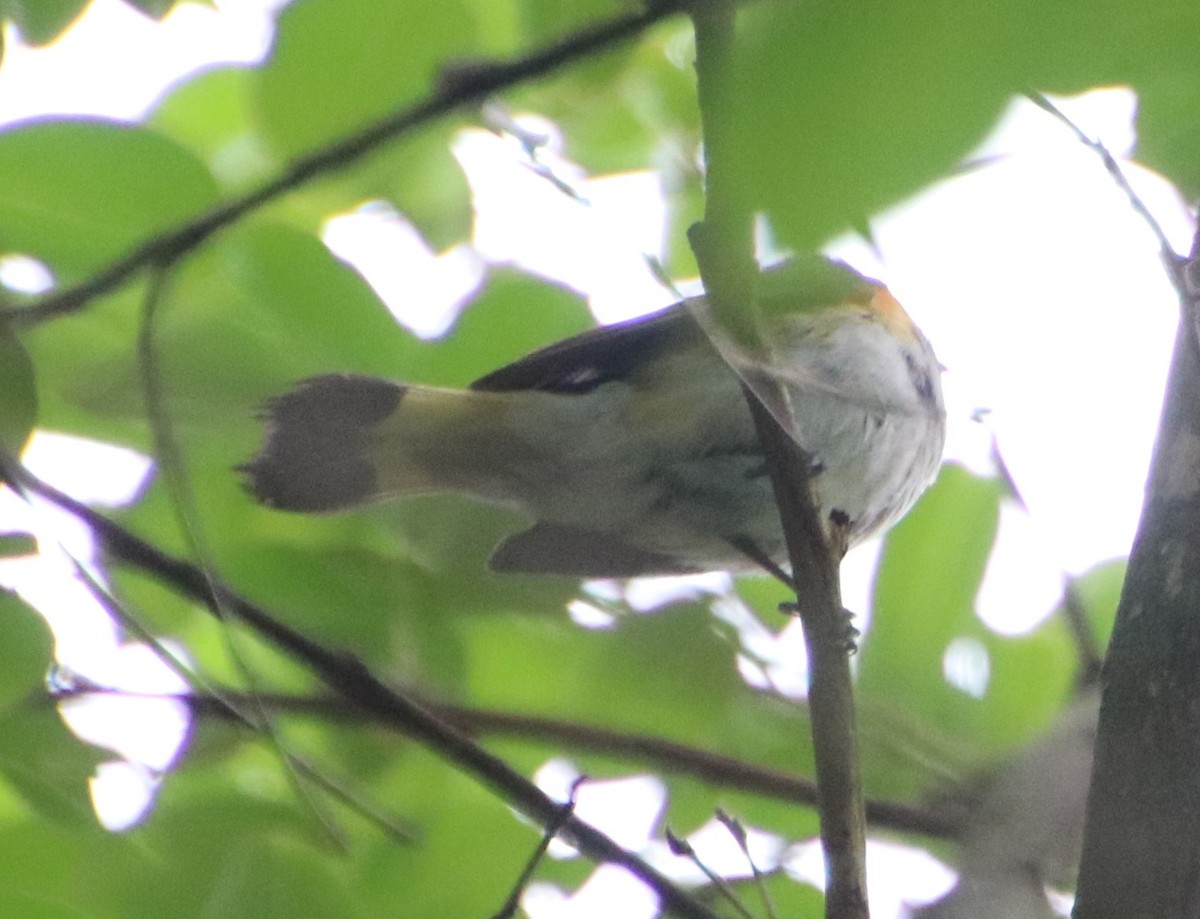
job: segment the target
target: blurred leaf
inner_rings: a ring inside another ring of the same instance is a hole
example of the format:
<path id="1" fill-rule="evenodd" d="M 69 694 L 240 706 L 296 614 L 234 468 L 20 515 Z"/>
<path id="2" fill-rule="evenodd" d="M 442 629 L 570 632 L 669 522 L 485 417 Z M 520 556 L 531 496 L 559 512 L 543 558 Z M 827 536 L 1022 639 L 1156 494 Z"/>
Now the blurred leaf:
<path id="1" fill-rule="evenodd" d="M 492 269 L 481 294 L 466 307 L 448 335 L 434 343 L 411 342 L 401 360 L 401 371 L 405 379 L 439 385 L 464 386 L 487 373 L 542 347 L 591 328 L 594 324 L 579 295 L 551 282 L 509 269 Z"/>
<path id="2" fill-rule="evenodd" d="M 824 897 L 822 891 L 793 877 L 781 868 L 766 874 L 764 885 L 774 907 L 774 915 L 792 917 L 796 919 L 820 919 L 824 914 Z M 739 878 L 730 882 L 730 886 L 740 901 L 756 916 L 764 914 L 759 905 L 762 901 L 758 883 L 752 878 Z M 725 914 L 729 910 L 714 893 L 708 899 Z"/>
<path id="3" fill-rule="evenodd" d="M 944 674 L 944 659 L 952 641 L 966 637 L 980 644 L 986 631 L 974 616 L 974 603 L 995 537 L 1003 488 L 999 481 L 977 478 L 959 466 L 944 465 L 938 480 L 903 521 L 889 534 L 875 579 L 872 623 L 861 643 L 857 689 L 865 773 L 870 793 L 911 796 L 928 776 L 921 755 L 898 761 L 894 750 L 914 746 L 930 755 L 932 733 L 987 743 L 982 711 L 990 699 L 980 700 L 950 686 Z M 954 565 L 946 565 L 945 546 L 955 546 Z"/>
<path id="4" fill-rule="evenodd" d="M 704 606 L 686 605 L 665 609 L 654 614 L 624 618 L 611 630 L 590 633 L 561 621 L 488 618 L 470 621 L 468 637 L 469 671 L 475 698 L 482 704 L 536 714 L 548 714 L 597 725 L 653 733 L 690 743 L 710 743 L 723 734 L 739 710 L 732 701 L 746 689 L 735 671 L 733 648 L 715 633 L 710 613 Z"/>
<path id="5" fill-rule="evenodd" d="M 36 554 L 38 547 L 37 538 L 32 534 L 11 532 L 0 534 L 0 559 L 7 559 Z"/>
<path id="6" fill-rule="evenodd" d="M 459 126 L 455 120 L 448 119 L 407 136 L 403 141 L 369 161 L 364 167 L 342 177 L 348 194 L 357 193 L 357 200 L 380 198 L 388 201 L 417 227 L 431 246 L 439 250 L 470 238 L 473 215 L 469 188 L 464 173 L 451 151 L 452 140 Z"/>
<path id="7" fill-rule="evenodd" d="M 1094 632 L 1098 647 L 1102 648 L 1106 646 L 1114 625 L 1117 608 L 1124 582 L 1127 564 L 1124 558 L 1103 563 L 1072 579 L 1070 586 L 1081 603 Z M 1055 611 L 1055 617 L 1061 616 L 1063 612 L 1059 609 Z"/>
<path id="8" fill-rule="evenodd" d="M 945 464 L 937 481 L 887 539 L 874 586 L 874 617 L 859 651 L 859 692 L 865 697 L 887 698 L 919 686 L 936 690 L 934 699 L 946 688 L 941 666 L 946 645 L 974 619 L 974 604 L 996 533 L 1003 488 L 999 481 L 977 478 L 958 465 Z M 943 558 L 945 545 L 955 545 L 955 565 L 948 569 Z"/>
<path id="9" fill-rule="evenodd" d="M 29 355 L 18 338 L 4 325 L 0 323 L 0 446 L 12 455 L 19 456 L 37 420 L 38 405 L 34 366 Z"/>
<path id="10" fill-rule="evenodd" d="M 420 772 L 410 775 L 405 800 L 412 802 L 406 809 L 424 828 L 421 839 L 412 846 L 399 849 L 393 845 L 379 846 L 363 859 L 360 872 L 356 874 L 360 900 L 373 917 L 395 916 L 397 902 L 404 903 L 404 912 L 413 916 L 490 916 L 500 908 L 541 835 L 474 780 L 441 767 L 445 774 L 436 785 L 436 794 L 430 794 L 428 785 L 419 781 Z M 464 878 L 464 869 L 469 872 L 469 883 L 446 883 L 448 878 Z"/>
<path id="11" fill-rule="evenodd" d="M 79 119 L 36 122 L 0 132 L 0 174 L 5 175 L 6 191 L 0 198 L 0 251 L 26 253 L 41 259 L 65 280 L 78 277 L 162 230 L 199 213 L 216 201 L 216 188 L 208 171 L 185 150 L 151 131 L 104 121 Z"/>
<path id="12" fill-rule="evenodd" d="M 275 49 L 267 66 L 259 70 L 258 95 L 261 124 L 272 147 L 286 160 L 352 133 L 431 92 L 442 69 L 478 53 L 479 28 L 463 3 L 422 0 L 400 4 L 346 4 L 331 0 L 310 0 L 290 6 L 281 16 Z M 466 181 L 448 148 L 457 119 L 453 116 L 407 136 L 335 178 L 343 196 L 340 210 L 374 199 L 388 200 L 413 221 L 438 249 L 463 240 L 469 233 L 471 212 Z"/>
<path id="13" fill-rule="evenodd" d="M 539 84 L 514 91 L 515 99 L 553 119 L 562 129 L 567 154 L 595 175 L 658 167 L 671 171 L 671 160 L 682 153 L 692 169 L 699 144 L 699 115 L 695 94 L 693 61 L 694 53 L 690 26 L 683 20 L 670 20 L 645 34 L 640 40 L 568 69 Z"/>
<path id="14" fill-rule="evenodd" d="M 99 751 L 82 743 L 64 726 L 49 699 L 45 697 L 40 705 L 30 702 L 0 713 L 0 776 L 43 818 L 75 828 L 95 825 L 88 793 L 88 781 L 100 756 Z M 38 636 L 27 636 L 27 647 L 35 644 Z M 46 658 L 33 658 L 44 667 Z M 28 677 L 29 663 L 21 665 Z"/>
<path id="15" fill-rule="evenodd" d="M 83 11 L 89 0 L 4 0 L 0 5 L 0 12 L 17 26 L 22 40 L 33 46 L 45 45 L 57 38 Z"/>
<path id="16" fill-rule="evenodd" d="M 0 646 L 0 709 L 6 709 L 21 702 L 44 695 L 46 674 L 50 665 L 53 642 L 49 629 L 39 614 L 15 595 L 0 589 L 0 632 L 3 636 Z"/>
<path id="17" fill-rule="evenodd" d="M 226 450 L 226 468 L 248 456 L 258 424 L 253 416 L 265 399 L 308 375 L 345 370 L 387 373 L 405 335 L 360 276 L 339 261 L 313 236 L 285 227 L 248 223 L 224 234 L 219 241 L 187 261 L 172 284 L 158 324 L 156 340 L 171 419 L 180 428 L 206 427 L 206 447 Z M 130 295 L 119 302 L 35 330 L 29 339 L 38 365 L 46 370 L 40 385 L 48 394 L 44 423 L 106 436 L 146 449 L 146 436 L 130 437 L 129 430 L 144 431 L 144 403 L 135 353 L 129 344 L 137 333 L 141 305 Z"/>
<path id="18" fill-rule="evenodd" d="M 404 3 L 343 3 L 338 0 L 309 0 L 289 6 L 280 17 L 275 46 L 268 64 L 259 71 L 260 117 L 269 138 L 283 156 L 290 158 L 320 144 L 348 134 L 404 104 L 411 104 L 431 89 L 442 66 L 472 52 L 475 35 L 474 23 L 456 0 L 414 0 Z"/>
<path id="19" fill-rule="evenodd" d="M 89 865 L 103 864 L 110 879 L 119 872 L 117 853 L 129 848 L 127 839 L 103 832 L 96 824 L 74 827 L 69 831 L 52 822 L 6 820 L 0 826 L 0 874 L 4 882 L 0 887 L 0 914 L 28 919 L 124 919 L 132 914 L 114 908 L 110 897 L 80 880 L 81 871 L 86 874 Z"/>
<path id="20" fill-rule="evenodd" d="M 530 46 L 560 39 L 568 32 L 623 12 L 626 8 L 624 4 L 615 0 L 528 0 L 516 6 L 525 44 Z"/>
<path id="21" fill-rule="evenodd" d="M 774 3 L 747 12 L 751 28 L 739 52 L 737 138 L 744 191 L 755 205 L 764 209 L 788 244 L 810 248 L 943 175 L 981 139 L 1009 97 L 1031 87 L 1054 92 L 1077 92 L 1089 86 L 1123 82 L 1154 88 L 1158 74 L 1185 72 L 1193 55 L 1184 36 L 1200 31 L 1200 7 L 1188 0 L 1167 0 L 1151 9 L 1121 0 L 1043 4 L 1030 0 L 998 4 L 963 4 L 948 0 L 903 0 L 895 3 L 801 4 Z"/>
<path id="22" fill-rule="evenodd" d="M 213 882 L 212 891 L 197 919 L 260 919 L 273 916 L 297 916 L 348 919 L 361 914 L 353 908 L 355 899 L 344 885 L 337 882 L 333 870 L 335 863 L 314 851 L 281 841 L 268 838 L 246 840 L 244 844 L 229 847 L 226 860 Z"/>
<path id="23" fill-rule="evenodd" d="M 1186 200 L 1193 201 L 1200 195 L 1200 120 L 1194 116 L 1200 108 L 1200 83 L 1191 72 L 1166 72 L 1139 82 L 1139 100 L 1137 116 L 1137 160 L 1159 171 L 1177 185 Z"/>
<path id="24" fill-rule="evenodd" d="M 177 0 L 124 0 L 128 3 L 149 17 L 160 20 L 175 7 Z"/>
<path id="25" fill-rule="evenodd" d="M 166 95 L 152 114 L 149 123 L 202 157 L 221 185 L 233 191 L 245 188 L 251 181 L 264 179 L 269 171 L 279 169 L 279 164 L 267 151 L 254 116 L 252 96 L 257 72 L 249 67 L 232 65 L 205 70 L 175 88 Z"/>

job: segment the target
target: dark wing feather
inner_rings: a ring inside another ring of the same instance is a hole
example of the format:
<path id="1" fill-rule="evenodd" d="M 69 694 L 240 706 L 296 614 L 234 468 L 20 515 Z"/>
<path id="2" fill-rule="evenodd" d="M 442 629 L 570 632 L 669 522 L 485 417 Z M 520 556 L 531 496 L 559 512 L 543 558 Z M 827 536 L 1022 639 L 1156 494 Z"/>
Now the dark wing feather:
<path id="1" fill-rule="evenodd" d="M 694 341 L 703 339 L 703 334 L 686 309 L 680 304 L 661 312 L 626 322 L 594 329 L 545 347 L 482 377 L 471 384 L 471 389 L 486 391 L 536 390 L 568 394 L 586 393 L 607 382 L 620 379 L 628 379 L 671 347 L 683 347 Z"/>
<path id="2" fill-rule="evenodd" d="M 616 534 L 599 532 L 567 525 L 542 522 L 506 538 L 490 557 L 489 566 L 493 571 L 561 575 L 594 578 L 621 578 L 649 575 L 694 573 L 695 568 L 671 557 L 636 547 L 625 542 Z"/>

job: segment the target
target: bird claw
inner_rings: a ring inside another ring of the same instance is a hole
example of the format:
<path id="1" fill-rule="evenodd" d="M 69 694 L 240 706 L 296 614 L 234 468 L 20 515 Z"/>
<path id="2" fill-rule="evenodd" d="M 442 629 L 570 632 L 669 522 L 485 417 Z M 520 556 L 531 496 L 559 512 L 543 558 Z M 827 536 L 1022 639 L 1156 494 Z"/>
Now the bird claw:
<path id="1" fill-rule="evenodd" d="M 843 607 L 841 611 L 842 625 L 841 633 L 838 637 L 838 646 L 846 653 L 852 655 L 857 653 L 858 647 L 857 640 L 863 633 L 853 625 L 854 613 Z M 779 603 L 778 608 L 781 614 L 795 617 L 802 615 L 798 601 L 784 601 Z"/>

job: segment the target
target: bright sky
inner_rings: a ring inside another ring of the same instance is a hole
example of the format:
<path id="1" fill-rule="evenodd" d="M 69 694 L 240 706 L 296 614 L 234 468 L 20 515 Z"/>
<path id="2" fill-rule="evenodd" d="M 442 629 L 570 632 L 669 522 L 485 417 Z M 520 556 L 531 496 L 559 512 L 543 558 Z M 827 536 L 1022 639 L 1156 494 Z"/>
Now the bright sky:
<path id="1" fill-rule="evenodd" d="M 888 282 L 933 343 L 943 364 L 950 417 L 949 458 L 986 470 L 993 435 L 1029 507 L 1028 514 L 1009 507 L 977 610 L 986 622 L 1007 633 L 1027 629 L 1045 615 L 1061 593 L 1062 578 L 1129 551 L 1178 310 L 1158 264 L 1154 242 L 1095 157 L 1057 123 L 1027 103 L 1016 103 L 983 149 L 995 163 L 932 188 L 874 223 L 878 255 L 852 239 L 831 249 Z M 574 202 L 526 169 L 515 146 L 485 131 L 465 131 L 453 149 L 469 176 L 478 212 L 473 245 L 435 254 L 404 219 L 378 206 L 331 222 L 326 241 L 335 252 L 356 264 L 389 304 L 425 302 L 426 312 L 400 317 L 421 334 L 437 334 L 452 317 L 451 306 L 477 284 L 483 260 L 513 260 L 586 291 L 598 317 L 607 322 L 666 304 L 670 298 L 651 278 L 642 256 L 661 249 L 665 214 L 654 174 L 636 173 L 590 180 L 548 150 L 543 158 L 562 175 L 578 183 L 590 204 Z M 150 107 L 167 83 L 210 62 L 257 60 L 268 47 L 271 0 L 217 0 L 215 8 L 185 4 L 158 25 L 114 0 L 97 0 L 81 22 L 50 49 L 28 50 L 9 31 L 0 76 L 0 124 L 53 112 L 136 118 Z M 1136 100 L 1128 90 L 1110 89 L 1062 103 L 1068 114 L 1119 157 L 1131 151 Z M 1153 174 L 1131 166 L 1128 175 L 1182 252 L 1193 232 L 1185 209 L 1169 185 Z M 109 625 L 58 630 L 60 657 L 100 678 L 129 670 L 110 659 L 98 664 L 80 657 L 79 648 L 116 645 Z M 5 563 L 0 575 L 49 610 L 90 605 L 82 593 L 46 595 L 56 569 Z M 846 564 L 849 608 L 864 611 L 874 551 L 868 546 Z M 145 469 L 136 462 L 113 462 L 115 485 L 77 480 L 67 486 L 82 496 L 131 487 Z M 38 439 L 28 461 L 62 485 L 70 470 L 53 438 Z M 794 684 L 797 636 L 793 630 L 778 642 L 779 680 Z M 178 731 L 162 726 L 163 748 L 125 753 L 161 766 Z M 9 527 L 43 528 L 10 500 L 0 510 Z M 962 678 L 965 691 L 986 690 L 986 672 Z M 980 408 L 988 410 L 984 424 L 971 420 Z M 876 915 L 888 916 L 889 904 L 877 902 Z M 78 532 L 62 538 L 78 547 Z"/>

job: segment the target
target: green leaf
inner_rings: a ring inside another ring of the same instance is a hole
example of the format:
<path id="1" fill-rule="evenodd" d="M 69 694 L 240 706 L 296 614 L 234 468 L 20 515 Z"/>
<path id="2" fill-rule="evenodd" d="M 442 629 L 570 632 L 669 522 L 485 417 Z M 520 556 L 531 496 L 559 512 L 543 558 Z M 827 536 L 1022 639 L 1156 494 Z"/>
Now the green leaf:
<path id="1" fill-rule="evenodd" d="M 9 820 L 0 827 L 0 874 L 5 882 L 0 886 L 0 914 L 27 919 L 123 919 L 143 914 L 114 909 L 111 899 L 86 882 L 81 883 L 81 875 L 89 874 L 89 865 L 103 864 L 109 882 L 125 868 L 119 855 L 130 848 L 126 839 L 102 832 L 95 823 L 66 829 L 60 825 L 43 820 Z"/>
<path id="2" fill-rule="evenodd" d="M 256 919 L 297 916 L 347 919 L 360 914 L 354 907 L 355 900 L 343 879 L 336 878 L 336 863 L 309 849 L 287 842 L 267 838 L 245 840 L 243 844 L 228 847 L 224 864 L 214 879 L 211 893 L 198 915 L 198 919 Z"/>
<path id="3" fill-rule="evenodd" d="M 18 28 L 22 40 L 31 45 L 38 46 L 48 44 L 60 35 L 80 14 L 88 4 L 88 0 L 5 0 L 0 9 L 5 19 L 11 20 Z"/>
<path id="4" fill-rule="evenodd" d="M 0 777 L 42 817 L 77 829 L 95 823 L 88 793 L 88 781 L 100 756 L 99 751 L 82 743 L 61 722 L 52 703 L 47 698 L 40 707 L 24 706 L 0 713 Z"/>
<path id="5" fill-rule="evenodd" d="M 289 6 L 280 17 L 276 41 L 270 62 L 260 70 L 259 91 L 260 117 L 270 140 L 284 157 L 291 157 L 359 129 L 404 104 L 411 104 L 431 90 L 440 67 L 474 50 L 475 27 L 462 5 L 452 0 L 411 0 L 405 3 L 345 3 L 338 0 L 309 0 Z"/>
<path id="6" fill-rule="evenodd" d="M 1003 488 L 999 481 L 979 478 L 954 464 L 943 466 L 938 480 L 912 511 L 889 535 L 874 583 L 873 620 L 859 650 L 859 691 L 865 696 L 894 697 L 898 687 L 911 687 L 917 683 L 944 689 L 942 662 L 946 646 L 974 617 L 974 603 L 995 537 Z M 946 545 L 955 545 L 955 564 L 947 570 L 944 553 Z"/>
<path id="7" fill-rule="evenodd" d="M 172 284 L 162 308 L 155 341 L 165 381 L 166 400 L 174 423 L 182 430 L 204 428 L 207 446 L 226 449 L 227 465 L 240 461 L 253 448 L 258 426 L 253 417 L 265 399 L 312 374 L 348 370 L 388 374 L 406 336 L 361 277 L 337 259 L 312 235 L 281 226 L 250 223 L 232 230 L 187 261 Z M 141 307 L 133 295 L 35 332 L 29 337 L 38 365 L 46 371 L 41 383 L 46 396 L 45 424 L 77 429 L 111 439 L 128 438 L 128 445 L 145 449 L 144 402 L 135 350 L 129 344 L 137 333 Z"/>
<path id="8" fill-rule="evenodd" d="M 176 0 L 124 0 L 128 3 L 146 15 L 154 19 L 159 20 L 163 19 L 176 5 Z"/>
<path id="9" fill-rule="evenodd" d="M 433 247 L 441 249 L 467 239 L 471 231 L 472 212 L 469 186 L 460 165 L 449 150 L 458 125 L 453 121 L 444 121 L 409 135 L 403 141 L 368 162 L 363 168 L 342 175 L 342 184 L 346 195 L 355 194 L 357 200 L 378 198 L 388 201 L 417 227 Z"/>
<path id="10" fill-rule="evenodd" d="M 393 845 L 378 845 L 364 857 L 357 875 L 359 901 L 369 916 L 387 917 L 396 915 L 396 903 L 404 903 L 404 913 L 414 916 L 491 916 L 500 908 L 540 838 L 540 832 L 518 818 L 477 781 L 450 770 L 444 763 L 433 763 L 426 769 L 439 773 L 432 784 L 421 779 L 427 770 L 419 765 L 428 755 L 412 750 L 413 768 L 400 771 L 392 782 L 406 809 L 425 828 L 417 844 L 399 850 Z M 469 883 L 446 883 L 447 878 L 463 877 L 464 867 L 469 873 Z"/>
<path id="11" fill-rule="evenodd" d="M 1151 8 L 1125 1 L 1044 3 L 1026 0 L 997 4 L 965 4 L 950 0 L 901 0 L 885 4 L 862 2 L 827 4 L 774 3 L 747 11 L 748 35 L 738 52 L 736 128 L 742 189 L 754 206 L 765 209 L 785 241 L 799 248 L 811 248 L 945 174 L 983 137 L 1009 98 L 1031 87 L 1054 92 L 1078 92 L 1090 86 L 1126 82 L 1138 89 L 1162 87 L 1166 73 L 1188 73 L 1193 54 L 1184 37 L 1200 30 L 1200 7 L 1188 0 L 1168 0 Z"/>
<path id="12" fill-rule="evenodd" d="M 52 637 L 44 619 L 14 594 L 0 590 L 0 632 L 4 637 L 0 644 L 0 710 L 27 700 L 37 694 L 44 694 L 45 678 L 50 665 L 53 648 Z"/>
<path id="13" fill-rule="evenodd" d="M 872 794 L 911 795 L 928 776 L 924 762 L 895 759 L 895 748 L 931 747 L 933 737 L 968 738 L 979 745 L 988 742 L 981 713 L 990 700 L 974 698 L 948 685 L 943 670 L 946 651 L 957 638 L 983 643 L 986 631 L 974 616 L 974 603 L 995 538 L 1003 486 L 998 481 L 978 478 L 956 465 L 943 466 L 939 479 L 888 537 L 875 580 L 872 623 L 861 643 L 857 689 L 865 773 Z M 945 546 L 954 546 L 954 564 L 946 565 Z"/>
<path id="14" fill-rule="evenodd" d="M 511 270 L 501 269 L 492 271 L 481 294 L 467 306 L 448 335 L 434 343 L 412 341 L 402 358 L 401 371 L 405 379 L 431 384 L 463 386 L 488 372 L 563 338 L 582 332 L 594 324 L 579 295 L 553 283 Z"/>
<path id="15" fill-rule="evenodd" d="M 226 66 L 206 70 L 178 86 L 165 97 L 149 118 L 151 125 L 201 156 L 223 187 L 232 191 L 243 190 L 253 182 L 263 180 L 279 167 L 279 163 L 270 155 L 254 117 L 253 95 L 258 73 L 252 68 L 241 66 Z"/>
<path id="16" fill-rule="evenodd" d="M 37 552 L 38 547 L 37 538 L 31 533 L 18 532 L 0 534 L 0 559 L 7 559 L 31 555 Z"/>
<path id="17" fill-rule="evenodd" d="M 93 120 L 40 121 L 0 133 L 0 174 L 5 175 L 5 194 L 0 197 L 0 252 L 25 253 L 44 260 L 63 280 L 75 279 L 159 232 L 204 210 L 216 201 L 216 187 L 206 168 L 183 149 L 160 136 L 140 128 Z"/>
<path id="18" fill-rule="evenodd" d="M 441 69 L 478 52 L 476 21 L 458 1 L 418 0 L 401 4 L 347 4 L 332 0 L 310 0 L 291 6 L 281 15 L 275 48 L 269 63 L 258 72 L 257 93 L 260 123 L 270 145 L 284 161 L 351 134 L 431 94 Z M 471 215 L 466 180 L 448 149 L 457 118 L 451 117 L 403 137 L 353 168 L 340 170 L 333 183 L 342 197 L 338 210 L 376 199 L 386 200 L 411 219 L 436 246 L 443 247 L 462 240 L 469 232 Z"/>
<path id="19" fill-rule="evenodd" d="M 1140 161 L 1161 172 L 1175 184 L 1187 200 L 1195 200 L 1200 194 L 1200 121 L 1194 115 L 1200 108 L 1200 84 L 1191 73 L 1168 72 L 1156 77 L 1149 77 L 1138 86 L 1141 91 L 1137 116 L 1137 156 Z"/>
<path id="20" fill-rule="evenodd" d="M 34 366 L 29 355 L 18 338 L 4 325 L 0 323 L 0 447 L 15 457 L 20 454 L 37 420 L 38 405 Z"/>

